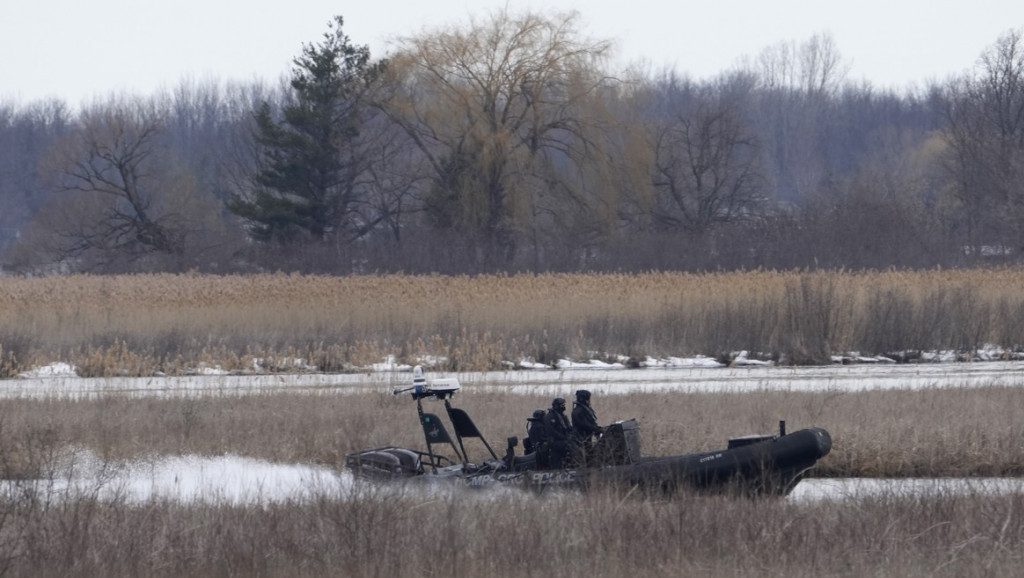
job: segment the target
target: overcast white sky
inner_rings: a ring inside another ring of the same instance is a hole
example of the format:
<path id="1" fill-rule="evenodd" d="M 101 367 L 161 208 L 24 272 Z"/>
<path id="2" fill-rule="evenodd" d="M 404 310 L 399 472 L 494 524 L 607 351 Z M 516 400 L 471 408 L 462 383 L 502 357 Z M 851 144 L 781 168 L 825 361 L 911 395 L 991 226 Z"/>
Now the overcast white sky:
<path id="1" fill-rule="evenodd" d="M 53 95 L 73 105 L 124 90 L 144 95 L 176 85 L 184 78 L 225 80 L 277 79 L 288 71 L 302 44 L 319 40 L 335 14 L 345 16 L 345 31 L 356 44 L 368 44 L 374 57 L 386 55 L 391 37 L 413 34 L 443 24 L 467 22 L 470 15 L 483 16 L 504 6 L 578 10 L 589 36 L 617 40 L 619 63 L 646 60 L 653 70 L 668 66 L 697 78 L 710 77 L 735 65 L 742 56 L 756 56 L 762 49 L 783 41 L 803 41 L 818 33 L 831 33 L 854 79 L 866 79 L 876 86 L 901 88 L 958 73 L 974 65 L 980 53 L 1006 31 L 1024 27 L 1024 0 L 674 0 L 360 0 L 159 0 L 0 0 L 0 99 L 24 103 Z"/>

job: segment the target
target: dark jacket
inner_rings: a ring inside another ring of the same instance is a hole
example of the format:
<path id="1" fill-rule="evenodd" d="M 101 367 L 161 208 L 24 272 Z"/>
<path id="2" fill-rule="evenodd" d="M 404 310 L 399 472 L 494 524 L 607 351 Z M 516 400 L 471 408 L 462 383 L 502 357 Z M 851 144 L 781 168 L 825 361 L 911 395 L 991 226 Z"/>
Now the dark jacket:
<path id="1" fill-rule="evenodd" d="M 594 436 L 600 433 L 602 428 L 598 425 L 596 415 L 593 409 L 589 405 L 576 401 L 574 405 L 572 413 L 572 426 L 577 438 L 581 441 L 588 441 Z"/>
<path id="2" fill-rule="evenodd" d="M 550 408 L 545 415 L 544 422 L 548 440 L 553 445 L 563 444 L 567 443 L 572 431 L 570 423 L 563 412 L 559 412 Z"/>
<path id="3" fill-rule="evenodd" d="M 529 424 L 527 430 L 528 435 L 534 448 L 538 447 L 549 440 L 543 418 L 528 418 Z"/>
<path id="4" fill-rule="evenodd" d="M 524 443 L 524 450 L 528 453 L 534 453 L 536 457 L 536 462 L 539 469 L 546 469 L 550 467 L 550 451 L 544 418 L 545 413 L 542 411 L 540 417 L 529 417 L 527 430 L 528 436 Z"/>
<path id="5" fill-rule="evenodd" d="M 549 409 L 545 415 L 544 421 L 550 452 L 548 459 L 548 466 L 554 469 L 558 469 L 568 466 L 568 459 L 570 451 L 570 438 L 572 434 L 572 428 L 569 421 L 564 412 L 553 409 Z"/>

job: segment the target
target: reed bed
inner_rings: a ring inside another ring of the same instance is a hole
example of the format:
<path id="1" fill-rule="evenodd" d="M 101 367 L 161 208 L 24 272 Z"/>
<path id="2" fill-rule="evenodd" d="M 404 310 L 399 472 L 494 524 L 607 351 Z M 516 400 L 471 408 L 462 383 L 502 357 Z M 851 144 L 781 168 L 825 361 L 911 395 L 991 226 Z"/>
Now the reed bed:
<path id="1" fill-rule="evenodd" d="M 541 363 L 606 356 L 655 357 L 703 354 L 728 360 L 735 351 L 746 350 L 787 364 L 827 363 L 831 355 L 853 351 L 914 357 L 916 351 L 953 350 L 968 354 L 983 346 L 997 346 L 1010 353 L 1024 348 L 1024 269 L 866 272 L 791 272 L 761 271 L 720 273 L 568 274 L 461 277 L 400 275 L 335 277 L 288 275 L 226 276 L 185 275 L 77 276 L 32 279 L 0 277 L 0 377 L 13 375 L 35 365 L 66 360 L 88 376 L 178 374 L 213 365 L 236 371 L 354 370 L 394 355 L 400 361 L 437 359 L 444 370 L 487 370 L 527 358 Z"/>
<path id="2" fill-rule="evenodd" d="M 309 500 L 251 506 L 154 500 L 143 504 L 97 498 L 98 492 L 61 496 L 53 465 L 71 448 L 86 448 L 107 461 L 150 459 L 165 455 L 229 453 L 280 462 L 340 465 L 348 451 L 391 443 L 418 448 L 422 444 L 408 400 L 388 394 L 322 394 L 270 394 L 231 398 L 134 399 L 113 395 L 86 400 L 10 399 L 0 409 L 0 576 L 125 576 L 531 576 L 568 575 L 731 576 L 1017 576 L 1024 565 L 1024 497 L 980 495 L 926 496 L 891 494 L 853 501 L 798 502 L 677 496 L 672 499 L 603 493 L 481 496 L 404 494 L 359 484 L 340 497 L 328 491 Z M 968 352 L 986 343 L 1019 352 L 1024 324 L 1024 276 L 1020 270 L 848 273 L 834 272 L 456 277 L 149 276 L 0 279 L 0 375 L 11 376 L 33 365 L 67 360 L 88 376 L 185 372 L 206 364 L 250 372 L 258 359 L 265 370 L 296 371 L 295 357 L 321 371 L 344 371 L 394 355 L 403 361 L 442 356 L 444 370 L 490 369 L 525 356 L 541 361 L 617 353 L 633 356 L 722 355 L 742 348 L 794 363 L 821 363 L 834 352 L 882 353 L 940 349 Z M 1024 391 L 995 387 L 916 391 L 635 394 L 594 398 L 600 421 L 638 417 L 645 453 L 662 454 L 718 448 L 732 435 L 773 432 L 783 418 L 791 429 L 819 425 L 833 433 L 834 451 L 814 470 L 818 476 L 995 476 L 1024 474 Z M 524 435 L 526 417 L 550 399 L 483 391 L 458 398 L 497 448 L 508 435 Z"/>
<path id="3" fill-rule="evenodd" d="M 139 503 L 100 498 L 103 481 L 73 493 L 60 489 L 58 463 L 69 450 L 84 448 L 109 463 L 179 454 L 240 455 L 281 462 L 340 465 L 347 451 L 392 443 L 422 448 L 410 400 L 385 393 L 325 394 L 280 393 L 232 398 L 134 399 L 116 394 L 88 400 L 11 399 L 0 407 L 0 576 L 124 576 L 547 576 L 561 574 L 604 577 L 638 574 L 654 576 L 1018 576 L 1024 565 L 1024 497 L 982 494 L 930 495 L 885 494 L 849 501 L 798 502 L 676 495 L 671 498 L 607 493 L 421 493 L 374 485 L 323 487 L 309 499 L 253 505 L 155 500 Z M 772 432 L 781 418 L 792 428 L 819 425 L 833 433 L 834 451 L 816 468 L 815 475 L 916 476 L 1019 475 L 1024 467 L 1024 390 L 994 386 L 985 388 L 858 392 L 758 392 L 742 394 L 652 393 L 597 397 L 594 402 L 602 422 L 631 416 L 640 419 L 643 449 L 651 454 L 719 448 L 730 435 Z M 525 417 L 550 399 L 480 391 L 458 398 L 497 448 L 506 435 L 523 435 Z M 472 445 L 470 451 L 482 456 L 483 446 Z"/>
<path id="4" fill-rule="evenodd" d="M 635 417 L 640 423 L 643 452 L 648 455 L 667 455 L 723 448 L 728 438 L 747 434 L 776 432 L 779 420 L 786 420 L 788 430 L 820 425 L 833 436 L 833 451 L 814 469 L 817 476 L 861 477 L 1024 476 L 1024 392 L 1018 388 L 995 387 L 846 393 L 813 392 L 759 392 L 740 394 L 696 394 L 636 393 L 625 396 L 600 396 L 593 401 L 601 422 Z M 0 407 L 0 453 L 5 463 L 0 478 L 37 477 L 46 457 L 70 447 L 85 447 L 103 458 L 121 460 L 190 454 L 217 456 L 227 453 L 284 463 L 315 463 L 341 468 L 346 452 L 392 444 L 425 449 L 409 399 L 388 394 L 323 394 L 258 394 L 239 398 L 131 399 L 115 395 L 86 401 L 7 399 Z M 507 436 L 525 437 L 526 419 L 534 409 L 550 406 L 550 398 L 476 392 L 459 397 L 458 406 L 466 408 L 497 451 L 503 453 Z M 483 446 L 472 439 L 466 445 L 478 460 L 486 455 Z"/>
<path id="5" fill-rule="evenodd" d="M 294 503 L 251 506 L 153 501 L 140 505 L 98 500 L 88 490 L 73 496 L 48 494 L 8 497 L 0 524 L 0 572 L 10 576 L 327 576 L 378 577 L 407 576 L 496 577 L 561 575 L 607 577 L 631 575 L 732 577 L 913 576 L 987 577 L 1018 576 L 1024 563 L 1024 497 L 972 495 L 920 496 L 891 493 L 868 499 L 809 503 L 679 496 L 670 501 L 605 493 L 477 496 L 462 494 L 428 496 L 418 493 L 356 485 L 339 496 L 324 492 L 319 497 Z"/>

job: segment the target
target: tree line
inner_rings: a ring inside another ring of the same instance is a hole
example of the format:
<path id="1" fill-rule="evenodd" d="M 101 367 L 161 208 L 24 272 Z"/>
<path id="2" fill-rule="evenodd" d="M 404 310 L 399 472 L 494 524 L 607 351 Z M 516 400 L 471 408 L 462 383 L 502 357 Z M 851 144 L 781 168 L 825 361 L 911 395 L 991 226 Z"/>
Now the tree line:
<path id="1" fill-rule="evenodd" d="M 586 36 L 577 13 L 546 14 L 503 10 L 480 19 L 403 38 L 386 58 L 373 58 L 367 47 L 352 42 L 337 16 L 320 39 L 303 45 L 281 84 L 182 81 L 177 87 L 151 96 L 111 95 L 73 110 L 60 100 L 0 104 L 0 245 L 4 270 L 27 273 L 161 271 L 440 272 L 709 270 L 751 268 L 914 268 L 1018 262 L 1024 247 L 1024 31 L 1009 30 L 983 49 L 973 70 L 900 93 L 849 80 L 840 51 L 828 34 L 776 45 L 713 78 L 696 80 L 673 71 L 611 70 L 611 42 Z"/>

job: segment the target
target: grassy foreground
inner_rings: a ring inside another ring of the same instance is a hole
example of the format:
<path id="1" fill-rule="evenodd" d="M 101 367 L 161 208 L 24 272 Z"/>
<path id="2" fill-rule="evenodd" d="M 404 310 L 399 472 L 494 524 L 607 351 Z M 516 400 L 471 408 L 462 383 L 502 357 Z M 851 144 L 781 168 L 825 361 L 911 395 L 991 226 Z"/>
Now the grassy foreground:
<path id="1" fill-rule="evenodd" d="M 424 356 L 443 358 L 441 370 L 491 370 L 527 357 L 541 363 L 603 355 L 660 356 L 700 354 L 725 357 L 737 350 L 756 351 L 785 363 L 827 363 L 831 354 L 858 351 L 865 355 L 937 350 L 972 351 L 987 344 L 1018 352 L 1024 347 L 1024 269 L 900 272 L 749 272 L 696 274 L 654 273 L 638 275 L 392 276 L 315 277 L 277 274 L 256 276 L 146 275 L 105 277 L 79 276 L 34 279 L 0 278 L 0 378 L 40 364 L 67 360 L 86 376 L 178 374 L 206 364 L 239 371 L 252 370 L 256 359 L 266 371 L 292 371 L 295 358 L 320 371 L 335 372 L 375 363 L 389 354 L 410 362 Z"/>
<path id="2" fill-rule="evenodd" d="M 1024 567 L 1024 497 L 975 495 L 927 496 L 890 494 L 852 501 L 802 503 L 679 495 L 672 499 L 595 493 L 541 495 L 396 492 L 368 484 L 285 504 L 241 505 L 152 501 L 140 504 L 94 498 L 100 486 L 71 495 L 60 491 L 56 463 L 67 448 L 86 447 L 108 461 L 182 453 L 216 455 L 231 453 L 283 462 L 339 464 L 346 451 L 390 442 L 419 447 L 414 410 L 406 399 L 385 394 L 257 395 L 238 398 L 140 399 L 112 396 L 89 400 L 7 400 L 0 404 L 0 455 L 7 480 L 0 489 L 0 574 L 15 576 L 410 576 L 752 576 L 1017 576 Z M 816 472 L 828 475 L 991 475 L 1021 473 L 1024 462 L 1024 392 L 1010 388 L 851 393 L 643 394 L 595 399 L 601 420 L 630 416 L 640 418 L 645 451 L 654 454 L 718 447 L 731 435 L 772 430 L 781 416 L 793 426 L 822 425 L 832 432 L 837 445 Z M 545 405 L 548 399 L 476 391 L 459 399 L 494 443 L 521 430 L 531 409 Z M 15 478 L 44 479 L 41 493 Z"/>
<path id="3" fill-rule="evenodd" d="M 116 502 L 100 504 L 84 496 L 69 503 L 21 503 L 26 511 L 8 511 L 0 535 L 0 570 L 11 576 L 338 576 L 367 577 L 422 576 L 478 577 L 615 576 L 802 577 L 843 576 L 929 576 L 968 577 L 1019 576 L 1024 564 L 1024 498 L 975 495 L 924 498 L 891 494 L 860 501 L 796 504 L 778 500 L 758 501 L 681 497 L 669 502 L 599 494 L 479 497 L 398 495 L 358 487 L 341 498 L 323 498 L 293 504 L 252 506 L 152 503 L 134 506 Z"/>

